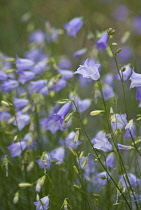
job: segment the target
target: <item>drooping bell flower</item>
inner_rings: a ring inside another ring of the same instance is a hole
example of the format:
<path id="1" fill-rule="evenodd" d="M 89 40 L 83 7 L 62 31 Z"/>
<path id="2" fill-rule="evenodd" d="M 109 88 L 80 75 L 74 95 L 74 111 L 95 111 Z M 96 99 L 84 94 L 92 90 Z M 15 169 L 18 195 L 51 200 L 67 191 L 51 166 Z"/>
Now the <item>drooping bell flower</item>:
<path id="1" fill-rule="evenodd" d="M 70 110 L 71 106 L 71 103 L 69 102 L 65 104 L 64 104 L 59 111 L 55 114 L 54 115 L 55 119 L 54 117 L 55 121 L 58 121 L 62 124 L 64 120 L 66 115 L 67 115 Z"/>
<path id="2" fill-rule="evenodd" d="M 15 63 L 18 70 L 18 71 L 29 70 L 30 70 L 30 69 L 34 64 L 35 63 L 31 60 L 29 59 L 19 58 L 18 55 Z"/>
<path id="3" fill-rule="evenodd" d="M 128 65 L 125 66 L 119 71 L 119 75 L 118 73 L 115 77 L 117 80 L 126 82 L 131 76 L 133 69 Z"/>
<path id="4" fill-rule="evenodd" d="M 130 79 L 131 79 L 131 81 L 130 88 L 139 87 L 141 86 L 141 74 L 135 73 L 133 70 L 133 72 Z"/>
<path id="5" fill-rule="evenodd" d="M 40 201 L 34 202 L 34 205 L 36 206 L 36 210 L 45 210 L 49 209 L 49 197 L 47 196 L 44 197 L 39 200 Z"/>
<path id="6" fill-rule="evenodd" d="M 26 146 L 26 142 L 22 141 L 20 142 L 15 142 L 17 143 L 13 142 L 9 147 L 8 145 L 8 148 L 11 152 L 11 156 L 13 157 L 20 156 L 23 151 L 25 150 Z"/>
<path id="7" fill-rule="evenodd" d="M 77 17 L 75 18 L 74 18 L 64 25 L 64 28 L 69 36 L 71 36 L 76 37 L 76 36 L 78 32 L 81 28 L 83 24 L 83 22 L 82 18 Z"/>
<path id="8" fill-rule="evenodd" d="M 101 50 L 103 53 L 104 51 L 107 47 L 108 40 L 108 36 L 107 32 L 104 32 L 101 37 L 96 43 L 97 47 L 96 48 Z"/>

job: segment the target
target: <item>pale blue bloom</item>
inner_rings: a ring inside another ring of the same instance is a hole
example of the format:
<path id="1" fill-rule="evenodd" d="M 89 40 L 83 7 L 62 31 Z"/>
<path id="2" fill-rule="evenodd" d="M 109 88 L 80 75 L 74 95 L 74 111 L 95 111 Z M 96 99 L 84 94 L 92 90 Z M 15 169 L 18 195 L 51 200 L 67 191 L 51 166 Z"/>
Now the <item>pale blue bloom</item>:
<path id="1" fill-rule="evenodd" d="M 101 77 L 100 76 L 99 70 L 100 64 L 95 64 L 94 60 L 92 59 L 87 59 L 82 66 L 79 67 L 76 72 L 73 73 L 75 74 L 79 74 L 86 78 L 88 78 L 93 80 L 97 80 Z"/>
<path id="2" fill-rule="evenodd" d="M 83 22 L 82 18 L 77 17 L 75 18 L 74 18 L 64 25 L 64 29 L 66 30 L 68 35 L 71 36 L 76 37 L 76 36 L 78 32 L 81 28 L 83 24 Z"/>
<path id="3" fill-rule="evenodd" d="M 34 202 L 34 205 L 36 206 L 36 210 L 45 210 L 49 209 L 49 197 L 47 196 L 44 197 L 39 200 L 40 201 Z"/>

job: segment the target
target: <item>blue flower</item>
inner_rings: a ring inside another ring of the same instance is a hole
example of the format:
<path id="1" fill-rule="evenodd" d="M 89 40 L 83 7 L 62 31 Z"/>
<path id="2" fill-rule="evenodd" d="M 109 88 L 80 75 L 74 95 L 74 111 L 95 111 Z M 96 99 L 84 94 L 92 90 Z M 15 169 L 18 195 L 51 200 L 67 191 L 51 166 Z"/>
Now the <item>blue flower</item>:
<path id="1" fill-rule="evenodd" d="M 43 95 L 47 95 L 48 93 L 47 81 L 45 80 L 37 80 L 39 81 L 34 81 L 30 82 L 31 87 L 30 85 L 31 90 L 32 94 L 34 92 L 38 93 L 42 93 Z"/>
<path id="2" fill-rule="evenodd" d="M 98 69 L 100 66 L 100 64 L 94 64 L 96 63 L 92 60 L 94 59 L 87 59 L 82 66 L 80 66 L 74 74 L 79 74 L 83 76 L 84 78 L 88 78 L 94 80 L 98 80 L 100 78 L 100 74 Z"/>
<path id="3" fill-rule="evenodd" d="M 86 50 L 88 49 L 85 48 L 81 49 L 75 52 L 73 55 L 74 58 L 78 58 L 83 55 L 88 51 Z"/>
<path id="4" fill-rule="evenodd" d="M 16 110 L 18 110 L 26 106 L 29 102 L 27 99 L 15 98 L 14 99 L 14 104 L 16 108 Z"/>
<path id="5" fill-rule="evenodd" d="M 134 148 L 131 146 L 121 145 L 123 144 L 118 144 L 118 149 L 121 150 L 130 150 Z"/>
<path id="6" fill-rule="evenodd" d="M 66 138 L 65 142 L 66 148 L 69 148 L 70 147 L 74 149 L 78 149 L 76 148 L 83 142 L 79 141 L 78 140 L 75 144 L 74 142 L 75 132 L 73 132 L 69 133 L 69 134 Z"/>
<path id="7" fill-rule="evenodd" d="M 138 186 L 139 185 L 141 185 L 141 179 L 139 179 L 133 174 L 129 173 L 129 174 L 126 175 L 126 174 L 121 175 L 119 178 L 119 183 L 121 186 L 122 187 L 126 189 L 127 189 L 128 186 L 129 188 L 129 182 L 128 184 L 127 178 L 128 176 L 128 179 L 132 188 L 134 188 Z"/>
<path id="8" fill-rule="evenodd" d="M 138 87 L 136 90 L 136 99 L 140 101 L 139 105 L 137 106 L 140 107 L 141 107 L 141 87 Z"/>
<path id="9" fill-rule="evenodd" d="M 115 96 L 115 94 L 112 87 L 107 84 L 108 85 L 104 85 L 102 88 L 102 91 L 104 96 L 104 100 L 106 100 L 106 101 L 111 98 Z"/>
<path id="10" fill-rule="evenodd" d="M 7 121 L 11 118 L 11 114 L 6 111 L 2 111 L 4 112 L 0 112 L 0 122 L 3 121 Z"/>
<path id="11" fill-rule="evenodd" d="M 128 121 L 130 122 L 125 126 L 125 129 L 126 131 L 124 135 L 126 138 L 131 138 L 132 136 L 135 140 L 136 137 L 136 135 L 135 131 L 136 133 L 136 128 L 134 122 L 133 124 L 133 120 Z"/>
<path id="12" fill-rule="evenodd" d="M 66 80 L 62 79 L 54 79 L 50 80 L 50 81 L 48 85 L 48 88 L 56 92 L 58 92 L 63 89 L 66 85 L 67 84 Z"/>
<path id="13" fill-rule="evenodd" d="M 25 57 L 28 59 L 32 60 L 37 63 L 38 62 L 40 61 L 48 58 L 47 54 L 43 53 L 40 49 L 36 48 L 34 48 L 26 52 Z"/>
<path id="14" fill-rule="evenodd" d="M 64 104 L 59 111 L 55 114 L 54 113 L 55 119 L 54 117 L 55 121 L 58 121 L 62 124 L 64 120 L 66 115 L 67 115 L 70 110 L 71 106 L 71 103 L 69 102 L 65 104 Z"/>
<path id="15" fill-rule="evenodd" d="M 45 155 L 44 153 L 44 158 L 40 157 L 42 158 L 39 159 L 35 161 L 39 164 L 39 168 L 43 169 L 42 168 L 50 169 L 51 163 L 50 155 L 47 153 Z"/>
<path id="16" fill-rule="evenodd" d="M 113 153 L 110 153 L 107 157 L 105 163 L 106 166 L 113 168 L 115 165 L 115 157 Z"/>
<path id="17" fill-rule="evenodd" d="M 64 159 L 65 153 L 65 151 L 63 147 L 59 147 L 61 148 L 57 148 L 51 151 L 50 153 L 51 161 L 56 161 L 60 163 L 61 162 L 62 163 Z"/>
<path id="18" fill-rule="evenodd" d="M 7 75 L 4 71 L 0 70 L 0 80 L 6 80 L 7 79 Z"/>
<path id="19" fill-rule="evenodd" d="M 107 32 L 104 32 L 101 37 L 96 43 L 97 47 L 96 48 L 101 50 L 102 52 L 106 49 L 104 48 L 107 48 L 108 39 L 108 35 Z"/>
<path id="20" fill-rule="evenodd" d="M 9 147 L 8 145 L 8 149 L 11 151 L 11 155 L 12 157 L 19 156 L 20 156 L 23 151 L 24 151 L 26 147 L 26 143 L 23 141 L 19 142 L 14 143 L 14 141 Z"/>
<path id="21" fill-rule="evenodd" d="M 135 33 L 140 35 L 141 33 L 141 15 L 137 15 L 133 20 L 132 24 L 133 32 L 135 32 Z"/>
<path id="22" fill-rule="evenodd" d="M 46 70 L 47 65 L 46 64 L 46 60 L 45 59 L 41 61 L 40 61 L 30 69 L 36 74 L 40 74 Z"/>
<path id="23" fill-rule="evenodd" d="M 133 70 L 133 72 L 130 79 L 131 79 L 131 83 L 130 88 L 139 87 L 141 86 L 141 74 L 135 73 Z"/>
<path id="24" fill-rule="evenodd" d="M 92 178 L 92 182 L 94 183 L 96 191 L 99 191 L 101 188 L 102 187 L 108 183 L 108 181 L 110 178 L 107 173 L 106 171 L 102 171 L 104 172 L 97 173 L 97 175 Z"/>
<path id="25" fill-rule="evenodd" d="M 70 99 L 74 101 L 77 107 L 79 112 L 81 113 L 88 109 L 90 107 L 91 103 L 92 102 L 88 99 L 81 100 L 79 96 L 75 95 L 74 95 L 72 92 L 69 96 Z M 75 107 L 73 104 L 73 109 L 75 109 Z"/>
<path id="26" fill-rule="evenodd" d="M 30 41 L 34 43 L 39 44 L 39 45 L 42 44 L 45 38 L 45 37 L 44 33 L 40 30 L 37 30 L 33 32 L 30 36 Z"/>
<path id="27" fill-rule="evenodd" d="M 26 114 L 25 114 L 17 113 L 16 119 L 14 123 L 13 124 L 17 126 L 19 127 L 17 128 L 21 131 L 28 123 L 29 125 L 30 117 Z"/>
<path id="28" fill-rule="evenodd" d="M 25 59 L 17 57 L 17 59 L 15 63 L 18 70 L 18 71 L 29 70 L 34 64 L 34 62 L 33 61 L 29 59 Z"/>
<path id="29" fill-rule="evenodd" d="M 82 18 L 77 17 L 75 18 L 74 18 L 64 25 L 64 29 L 66 30 L 68 35 L 71 36 L 76 37 L 77 33 L 81 28 L 83 24 L 83 22 Z"/>
<path id="30" fill-rule="evenodd" d="M 116 75 L 115 78 L 120 81 L 123 80 L 125 82 L 131 77 L 132 71 L 131 67 L 128 65 L 124 66 L 122 69 L 124 68 L 125 70 L 124 71 L 120 70 L 119 74 Z"/>
<path id="31" fill-rule="evenodd" d="M 13 90 L 18 88 L 19 84 L 16 80 L 9 79 L 9 80 L 3 82 L 3 84 L 1 86 L 2 90 L 3 88 L 4 93 L 6 93 Z"/>
<path id="32" fill-rule="evenodd" d="M 112 150 L 112 146 L 106 137 L 106 133 L 102 132 L 104 131 L 100 131 L 96 134 L 95 139 L 94 137 L 91 141 L 93 145 L 94 143 L 94 148 L 95 148 L 99 150 L 103 150 L 102 151 L 108 152 Z"/>
<path id="33" fill-rule="evenodd" d="M 34 205 L 36 206 L 36 210 L 47 210 L 49 207 L 49 197 L 47 196 L 44 197 L 39 200 L 40 201 L 34 202 Z"/>
<path id="34" fill-rule="evenodd" d="M 127 121 L 126 116 L 127 118 L 126 114 L 115 114 L 111 116 L 111 125 L 113 130 L 120 129 L 124 129 L 126 124 L 127 124 Z"/>
<path id="35" fill-rule="evenodd" d="M 62 69 L 58 69 L 58 73 L 62 75 L 62 77 L 61 78 L 65 80 L 69 79 L 73 77 L 73 72 L 69 70 Z"/>
<path id="36" fill-rule="evenodd" d="M 35 77 L 35 73 L 30 71 L 21 71 L 23 72 L 19 72 L 19 76 L 20 75 L 18 79 L 19 82 L 21 82 L 21 84 L 27 83 L 26 82 L 31 80 Z"/>

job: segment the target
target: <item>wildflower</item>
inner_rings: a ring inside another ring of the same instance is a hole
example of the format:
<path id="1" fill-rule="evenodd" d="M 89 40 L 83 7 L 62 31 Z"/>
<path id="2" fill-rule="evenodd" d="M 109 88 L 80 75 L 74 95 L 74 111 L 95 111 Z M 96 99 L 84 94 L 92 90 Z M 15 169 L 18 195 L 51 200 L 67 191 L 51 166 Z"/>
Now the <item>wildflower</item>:
<path id="1" fill-rule="evenodd" d="M 34 64 L 34 62 L 33 61 L 29 59 L 25 59 L 17 57 L 17 58 L 15 63 L 19 73 L 19 71 L 21 71 L 25 70 L 29 70 Z"/>
<path id="2" fill-rule="evenodd" d="M 79 141 L 75 142 L 77 143 L 74 142 L 75 132 L 73 132 L 69 133 L 69 134 L 66 138 L 65 142 L 66 148 L 69 148 L 70 147 L 74 149 L 78 149 L 76 148 L 83 142 Z"/>
<path id="3" fill-rule="evenodd" d="M 59 63 L 58 65 L 60 69 L 67 69 L 71 68 L 71 63 L 69 59 L 67 58 L 62 58 Z"/>
<path id="4" fill-rule="evenodd" d="M 25 56 L 26 58 L 31 60 L 37 63 L 38 62 L 40 61 L 48 58 L 47 54 L 43 53 L 40 49 L 36 48 L 34 48 L 26 52 Z"/>
<path id="5" fill-rule="evenodd" d="M 64 104 L 59 111 L 55 114 L 54 113 L 55 118 L 55 121 L 58 121 L 62 124 L 64 120 L 66 115 L 67 115 L 70 110 L 71 106 L 71 103 L 69 102 L 65 104 Z"/>
<path id="6" fill-rule="evenodd" d="M 50 155 L 47 153 L 45 153 L 44 156 L 37 160 L 35 161 L 39 164 L 39 168 L 43 168 L 50 169 L 51 164 Z"/>
<path id="7" fill-rule="evenodd" d="M 61 69 L 60 70 L 59 68 L 58 73 L 62 75 L 61 79 L 67 80 L 68 79 L 69 79 L 73 77 L 73 72 L 69 70 Z"/>
<path id="8" fill-rule="evenodd" d="M 127 123 L 127 121 L 126 116 L 127 118 L 126 114 L 115 114 L 111 116 L 111 125 L 113 130 L 119 129 L 123 129 Z"/>
<path id="9" fill-rule="evenodd" d="M 112 87 L 111 86 L 107 84 L 108 85 L 103 85 L 102 90 L 104 98 L 105 101 L 106 99 L 106 101 L 111 98 L 115 96 L 115 94 Z"/>
<path id="10" fill-rule="evenodd" d="M 7 79 L 7 75 L 4 71 L 0 70 L 0 80 L 6 80 Z"/>
<path id="11" fill-rule="evenodd" d="M 107 49 L 108 36 L 107 32 L 104 32 L 101 37 L 96 43 L 97 47 L 95 48 L 100 49 L 101 49 L 102 53 L 105 49 L 106 47 Z"/>
<path id="12" fill-rule="evenodd" d="M 31 40 L 29 41 L 40 45 L 41 44 L 42 44 L 45 38 L 45 35 L 44 34 L 41 30 L 37 30 L 35 31 L 31 34 L 29 39 Z"/>
<path id="13" fill-rule="evenodd" d="M 52 161 L 56 161 L 60 163 L 61 162 L 63 162 L 65 154 L 65 151 L 63 147 L 59 147 L 61 148 L 57 148 L 55 149 L 50 152 L 50 156 Z"/>
<path id="14" fill-rule="evenodd" d="M 47 196 L 44 197 L 39 200 L 40 201 L 34 202 L 34 205 L 36 206 L 36 210 L 47 210 L 49 207 L 49 197 Z"/>
<path id="15" fill-rule="evenodd" d="M 132 26 L 134 33 L 139 34 L 140 36 L 141 32 L 141 15 L 138 15 L 133 19 Z"/>
<path id="16" fill-rule="evenodd" d="M 102 132 L 104 131 L 100 131 L 96 134 L 95 139 L 94 137 L 91 141 L 93 145 L 94 143 L 94 148 L 95 148 L 99 150 L 103 150 L 102 151 L 108 152 L 112 150 L 112 146 L 106 137 L 106 133 Z"/>
<path id="17" fill-rule="evenodd" d="M 131 187 L 134 188 L 138 186 L 139 185 L 141 185 L 141 179 L 139 179 L 133 174 L 129 173 L 129 174 L 126 175 L 126 174 L 121 175 L 119 178 L 119 183 L 121 186 L 122 187 L 126 189 L 127 189 L 128 186 L 129 188 L 129 183 L 130 182 Z M 130 181 L 128 183 L 128 180 Z M 128 179 L 127 178 L 128 176 Z"/>
<path id="18" fill-rule="evenodd" d="M 102 171 L 104 172 L 97 173 L 96 176 L 95 175 L 92 179 L 93 184 L 94 182 L 94 186 L 96 184 L 95 188 L 98 192 L 101 188 L 102 187 L 107 184 L 109 179 L 111 178 L 108 176 L 106 171 Z"/>
<path id="19" fill-rule="evenodd" d="M 39 81 L 34 81 L 30 82 L 30 86 L 32 94 L 34 92 L 38 93 L 42 93 L 43 95 L 47 95 L 48 94 L 47 81 L 45 80 L 37 80 Z"/>
<path id="20" fill-rule="evenodd" d="M 105 163 L 106 166 L 113 168 L 115 165 L 115 158 L 113 153 L 110 153 L 107 157 Z"/>
<path id="21" fill-rule="evenodd" d="M 22 83 L 20 84 L 23 84 L 27 82 L 28 81 L 32 80 L 35 76 L 34 72 L 28 71 L 21 71 L 23 72 L 19 72 L 20 77 L 19 75 L 18 81 Z"/>
<path id="22" fill-rule="evenodd" d="M 74 101 L 77 107 L 79 112 L 81 113 L 88 109 L 90 107 L 91 103 L 92 102 L 88 99 L 81 100 L 79 96 L 76 95 L 76 97 L 72 92 L 69 96 L 70 99 Z M 73 109 L 75 109 L 75 107 L 73 104 Z"/>
<path id="23" fill-rule="evenodd" d="M 130 120 L 129 122 L 125 127 L 126 132 L 125 132 L 124 136 L 127 138 L 134 137 L 132 138 L 136 138 L 136 133 L 135 135 L 136 128 L 134 122 L 133 124 L 133 120 Z"/>
<path id="24" fill-rule="evenodd" d="M 98 80 L 100 78 L 100 74 L 98 69 L 100 66 L 100 64 L 94 64 L 96 63 L 92 60 L 94 59 L 87 59 L 82 66 L 80 66 L 74 74 L 81 74 L 84 78 L 88 78 L 94 80 Z"/>
<path id="25" fill-rule="evenodd" d="M 78 32 L 81 28 L 83 24 L 83 22 L 82 18 L 77 17 L 75 18 L 74 18 L 64 25 L 64 29 L 66 30 L 68 35 L 71 36 L 76 37 L 76 36 Z"/>
<path id="26" fill-rule="evenodd" d="M 124 5 L 122 4 L 118 6 L 115 10 L 113 14 L 114 19 L 119 22 L 123 22 L 123 21 L 127 20 L 129 13 L 129 9 Z"/>
<path id="27" fill-rule="evenodd" d="M 81 49 L 75 52 L 73 55 L 74 58 L 78 58 L 83 55 L 88 51 L 86 50 L 88 49 L 85 48 Z"/>
<path id="28" fill-rule="evenodd" d="M 3 121 L 7 121 L 11 118 L 11 114 L 6 111 L 2 111 L 4 112 L 0 112 L 0 122 Z"/>
<path id="29" fill-rule="evenodd" d="M 43 61 L 40 61 L 30 69 L 36 74 L 40 74 L 46 70 L 47 65 L 46 64 L 46 60 L 41 60 Z"/>
<path id="30" fill-rule="evenodd" d="M 66 85 L 67 84 L 66 80 L 62 79 L 54 79 L 50 80 L 50 81 L 48 85 L 48 87 L 52 90 L 56 92 L 58 92 L 63 89 Z"/>
<path id="31" fill-rule="evenodd" d="M 118 144 L 118 149 L 121 150 L 130 150 L 134 148 L 131 146 L 121 145 L 123 144 Z"/>
<path id="32" fill-rule="evenodd" d="M 13 124 L 17 126 L 18 126 L 18 128 L 20 131 L 29 123 L 30 119 L 30 117 L 26 114 L 17 113 L 16 119 L 14 123 Z"/>
<path id="33" fill-rule="evenodd" d="M 133 71 L 129 65 L 127 65 L 123 67 L 119 72 L 120 73 L 116 75 L 115 78 L 120 81 L 124 80 L 122 81 L 126 82 L 131 76 L 132 72 Z M 121 70 L 124 69 L 124 71 Z"/>
<path id="34" fill-rule="evenodd" d="M 16 80 L 9 79 L 9 80 L 3 82 L 3 84 L 1 86 L 2 90 L 3 88 L 4 93 L 6 93 L 15 89 L 18 88 L 19 84 Z"/>
<path id="35" fill-rule="evenodd" d="M 26 147 L 26 143 L 22 141 L 21 142 L 17 142 L 15 143 L 13 142 L 9 147 L 8 145 L 8 149 L 11 151 L 11 155 L 12 157 L 19 156 L 20 156 L 23 151 L 24 151 Z"/>
<path id="36" fill-rule="evenodd" d="M 139 106 L 137 107 L 141 107 L 141 87 L 138 87 L 136 90 L 136 99 L 140 101 Z"/>
<path id="37" fill-rule="evenodd" d="M 16 108 L 16 110 L 18 110 L 26 106 L 29 102 L 27 99 L 15 98 L 14 99 L 14 104 Z"/>
<path id="38" fill-rule="evenodd" d="M 131 83 L 130 88 L 139 87 L 141 86 L 141 74 L 135 73 L 133 70 L 133 72 L 130 79 L 131 79 Z"/>

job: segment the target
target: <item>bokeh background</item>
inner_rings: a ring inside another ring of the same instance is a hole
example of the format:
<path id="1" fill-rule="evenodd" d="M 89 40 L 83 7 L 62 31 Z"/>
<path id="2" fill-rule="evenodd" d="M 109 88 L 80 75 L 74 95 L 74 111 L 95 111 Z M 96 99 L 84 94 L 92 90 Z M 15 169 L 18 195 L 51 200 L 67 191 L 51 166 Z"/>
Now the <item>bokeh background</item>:
<path id="1" fill-rule="evenodd" d="M 48 20 L 54 26 L 58 28 L 62 28 L 65 23 L 74 17 L 83 16 L 85 20 L 88 29 L 92 31 L 99 30 L 104 30 L 110 27 L 116 28 L 117 34 L 116 32 L 117 39 L 120 39 L 124 32 L 128 30 L 132 32 L 132 43 L 129 44 L 135 49 L 135 56 L 139 56 L 141 49 L 140 43 L 141 41 L 141 36 L 134 31 L 133 26 L 133 22 L 136 17 L 141 14 L 141 1 L 137 0 L 131 1 L 133 0 L 27 0 L 23 1 L 13 0 L 10 1 L 6 0 L 1 0 L 0 3 L 0 50 L 5 53 L 12 56 L 19 54 L 21 55 L 26 49 L 28 39 L 28 35 L 27 30 L 29 31 L 33 29 L 33 27 L 36 29 L 40 28 L 40 29 L 44 28 L 44 23 Z M 141 27 L 141 18 L 140 20 L 140 29 Z M 25 20 L 29 18 L 28 22 Z"/>

